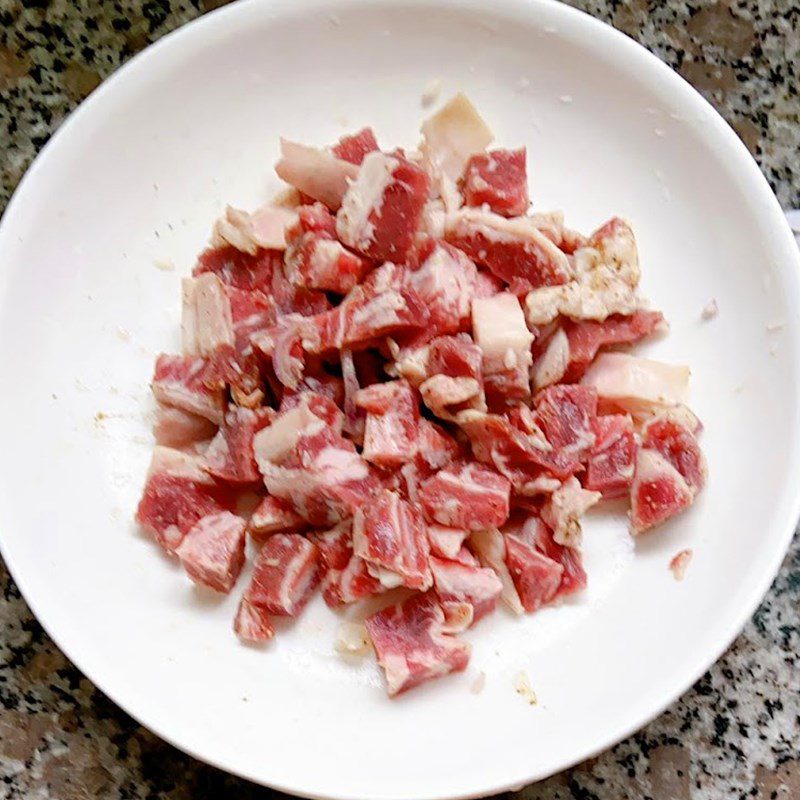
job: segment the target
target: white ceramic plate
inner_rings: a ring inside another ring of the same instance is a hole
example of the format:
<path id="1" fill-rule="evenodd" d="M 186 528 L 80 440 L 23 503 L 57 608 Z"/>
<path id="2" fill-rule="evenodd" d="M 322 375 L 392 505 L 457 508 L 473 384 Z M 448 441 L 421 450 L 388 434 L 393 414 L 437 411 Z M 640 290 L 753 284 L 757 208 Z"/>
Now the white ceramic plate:
<path id="1" fill-rule="evenodd" d="M 482 795 L 542 778 L 607 747 L 646 722 L 685 689 L 721 653 L 753 611 L 777 569 L 798 515 L 799 363 L 798 258 L 794 241 L 767 184 L 735 135 L 696 93 L 640 46 L 587 16 L 547 0 L 461 0 L 278 0 L 237 4 L 193 23 L 136 58 L 94 94 L 44 149 L 10 205 L 0 231 L 0 418 L 6 422 L 0 472 L 0 526 L 3 553 L 28 602 L 53 638 L 89 677 L 144 725 L 199 758 L 259 782 L 303 795 L 336 798 L 447 798 Z M 706 424 L 703 440 L 712 473 L 707 490 L 689 513 L 632 546 L 622 516 L 594 514 L 586 531 L 590 588 L 580 599 L 519 620 L 500 612 L 468 635 L 475 649 L 470 670 L 389 702 L 373 660 L 347 665 L 331 649 L 338 620 L 319 599 L 265 650 L 240 647 L 229 628 L 237 598 L 213 600 L 202 594 L 130 522 L 151 450 L 149 381 L 155 352 L 178 348 L 179 287 L 225 201 L 252 208 L 277 188 L 271 173 L 280 134 L 321 145 L 366 123 L 388 144 L 415 145 L 424 85 L 439 76 L 446 94 L 465 89 L 493 126 L 502 145 L 527 145 L 536 207 L 565 209 L 570 223 L 586 231 L 616 212 L 630 216 L 639 238 L 647 292 L 672 322 L 672 335 L 648 348 L 658 358 L 692 364 L 694 406 Z M 674 581 L 667 562 L 683 546 L 696 552 L 684 583 Z M 513 676 L 525 669 L 540 701 L 533 707 L 513 691 Z M 701 308 L 715 296 L 720 317 L 701 323 Z M 483 693 L 469 692 L 480 671 L 487 676 Z M 156 262 L 173 261 L 176 271 L 158 270 Z"/>

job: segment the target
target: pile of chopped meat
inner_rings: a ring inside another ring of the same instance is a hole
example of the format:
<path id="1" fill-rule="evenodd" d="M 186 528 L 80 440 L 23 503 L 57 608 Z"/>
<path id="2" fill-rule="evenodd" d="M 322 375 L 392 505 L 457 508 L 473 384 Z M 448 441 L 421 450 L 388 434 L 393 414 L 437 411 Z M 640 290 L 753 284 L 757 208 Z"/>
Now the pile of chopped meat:
<path id="1" fill-rule="evenodd" d="M 471 647 L 458 635 L 503 604 L 515 614 L 531 613 L 587 586 L 582 559 L 582 516 L 597 502 L 616 497 L 629 501 L 631 529 L 638 536 L 686 509 L 705 484 L 706 466 L 697 438 L 702 425 L 686 406 L 689 369 L 633 356 L 621 349 L 665 329 L 665 320 L 641 297 L 638 250 L 630 224 L 615 216 L 587 236 L 565 226 L 562 213 L 530 210 L 525 150 L 489 149 L 494 136 L 468 100 L 459 94 L 423 124 L 419 150 L 382 149 L 368 127 L 323 150 L 283 140 L 276 172 L 290 186 L 273 202 L 250 213 L 229 207 L 183 286 L 182 354 L 158 356 L 152 387 L 158 406 L 155 451 L 136 518 L 166 552 L 176 555 L 192 580 L 218 592 L 232 592 L 245 563 L 248 537 L 256 554 L 232 624 L 240 639 L 256 643 L 274 637 L 273 617 L 298 616 L 317 589 L 333 609 L 385 594 L 385 608 L 364 621 L 391 695 L 466 666 Z"/>

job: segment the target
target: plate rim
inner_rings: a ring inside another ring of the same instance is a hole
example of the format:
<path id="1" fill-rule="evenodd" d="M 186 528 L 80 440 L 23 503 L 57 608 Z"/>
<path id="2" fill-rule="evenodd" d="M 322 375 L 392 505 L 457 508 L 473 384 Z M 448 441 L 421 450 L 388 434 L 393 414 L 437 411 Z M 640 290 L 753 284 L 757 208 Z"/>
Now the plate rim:
<path id="1" fill-rule="evenodd" d="M 108 77 L 67 116 L 29 166 L 12 195 L 0 220 L 0 249 L 5 238 L 11 236 L 17 209 L 60 141 L 85 114 L 122 82 L 134 79 L 148 57 L 178 47 L 182 41 L 222 23 L 233 24 L 237 16 L 247 17 L 249 13 L 265 13 L 269 21 L 268 9 L 326 7 L 333 11 L 343 5 L 429 7 L 430 1 L 445 9 L 486 11 L 531 16 L 541 7 L 561 17 L 572 30 L 593 32 L 649 72 L 659 84 L 670 84 L 704 110 L 720 144 L 726 146 L 737 158 L 736 171 L 757 194 L 751 202 L 766 205 L 774 231 L 794 246 L 794 237 L 775 195 L 753 157 L 725 119 L 691 84 L 641 44 L 609 24 L 581 10 L 555 0 L 497 0 L 488 8 L 478 0 L 341 0 L 239 0 L 184 23 L 132 57 Z M 648 724 L 683 695 L 714 665 L 747 625 L 773 583 L 793 539 L 800 515 L 800 490 L 792 494 L 790 486 L 800 483 L 800 445 L 795 446 L 785 480 L 784 517 L 773 524 L 783 532 L 767 565 L 748 596 L 741 601 L 734 620 L 699 657 L 687 660 L 687 666 L 660 700 L 651 703 L 631 721 L 608 732 L 596 745 L 574 754 L 556 769 L 525 770 L 525 775 L 484 786 L 474 791 L 453 793 L 421 792 L 414 800 L 465 800 L 518 790 L 600 754 Z M 0 552 L 10 574 L 31 612 L 56 646 L 85 677 L 125 713 L 173 747 L 203 763 L 271 789 L 317 800 L 364 800 L 363 796 L 340 792 L 307 791 L 299 781 L 289 785 L 240 770 L 211 755 L 202 753 L 163 730 L 160 723 L 136 712 L 116 692 L 107 690 L 105 680 L 85 668 L 82 654 L 76 655 L 50 626 L 24 576 L 17 572 L 0 525 Z M 795 247 L 786 271 L 786 279 L 793 284 L 795 304 L 800 308 L 800 251 Z M 0 298 L 6 295 L 5 281 L 0 280 Z M 800 333 L 795 338 L 795 344 L 800 350 Z"/>

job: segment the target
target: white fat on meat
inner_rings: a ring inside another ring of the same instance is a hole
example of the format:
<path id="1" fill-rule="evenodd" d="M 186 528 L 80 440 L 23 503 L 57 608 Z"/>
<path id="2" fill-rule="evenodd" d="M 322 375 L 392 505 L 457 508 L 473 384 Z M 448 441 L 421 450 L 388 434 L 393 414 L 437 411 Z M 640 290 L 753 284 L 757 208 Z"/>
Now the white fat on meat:
<path id="1" fill-rule="evenodd" d="M 280 463 L 294 450 L 301 436 L 305 434 L 312 434 L 324 428 L 325 423 L 311 412 L 304 403 L 278 416 L 273 423 L 256 434 L 253 441 L 254 454 L 260 470 L 263 474 L 269 466 Z"/>
<path id="2" fill-rule="evenodd" d="M 300 191 L 323 203 L 333 210 L 338 209 L 347 190 L 349 181 L 355 180 L 359 171 L 358 166 L 337 158 L 327 151 L 281 139 L 281 158 L 275 165 L 276 173 L 285 181 Z"/>
<path id="3" fill-rule="evenodd" d="M 582 540 L 581 519 L 585 512 L 599 501 L 602 497 L 601 493 L 585 490 L 576 478 L 572 476 L 553 492 L 542 509 L 541 517 L 553 530 L 553 538 L 557 543 L 570 548 L 579 548 Z"/>
<path id="4" fill-rule="evenodd" d="M 502 583 L 502 590 L 501 597 L 509 609 L 516 614 L 521 615 L 524 611 L 520 598 L 505 560 L 506 552 L 504 536 L 497 528 L 491 528 L 471 533 L 469 540 L 471 548 L 483 566 L 492 568 Z"/>
<path id="5" fill-rule="evenodd" d="M 536 359 L 531 372 L 532 381 L 534 390 L 538 390 L 558 382 L 565 375 L 570 359 L 570 349 L 568 337 L 563 329 L 559 328 L 550 339 L 543 353 Z"/>
<path id="6" fill-rule="evenodd" d="M 419 387 L 419 391 L 426 406 L 438 417 L 444 420 L 455 421 L 459 415 L 448 409 L 456 406 L 460 406 L 471 401 L 478 411 L 486 411 L 486 405 L 481 385 L 476 379 L 467 377 L 452 377 L 438 374 L 424 381 Z"/>
<path id="7" fill-rule="evenodd" d="M 418 270 L 409 272 L 405 281 L 420 297 L 426 304 L 446 308 L 449 314 L 456 314 L 460 320 L 466 319 L 469 315 L 477 278 L 477 270 L 469 259 L 459 253 L 454 257 L 453 252 L 442 246 L 436 246 Z"/>
<path id="8" fill-rule="evenodd" d="M 483 367 L 486 374 L 494 374 L 508 369 L 509 351 L 514 355 L 514 367 L 519 366 L 527 369 L 532 362 L 531 347 L 534 337 L 528 328 L 518 299 L 511 293 L 503 292 L 487 298 L 474 298 L 472 305 L 472 318 L 474 339 L 483 352 Z"/>
<path id="9" fill-rule="evenodd" d="M 218 427 L 206 418 L 187 412 L 181 409 L 164 405 L 159 403 L 157 410 L 153 431 L 157 444 L 178 448 L 194 445 L 212 439 Z"/>
<path id="10" fill-rule="evenodd" d="M 285 230 L 297 221 L 297 212 L 292 209 L 268 204 L 251 213 L 228 206 L 226 208 L 225 215 L 216 221 L 212 235 L 211 244 L 216 247 L 230 245 L 243 252 L 255 255 L 260 248 L 284 250 L 286 246 Z"/>
<path id="11" fill-rule="evenodd" d="M 223 345 L 233 346 L 235 341 L 230 300 L 222 282 L 214 273 L 205 273 L 193 278 L 183 278 L 182 283 L 182 320 L 181 324 L 182 346 L 184 355 L 210 357 Z"/>
<path id="12" fill-rule="evenodd" d="M 454 183 L 460 179 L 471 155 L 485 151 L 494 138 L 491 130 L 465 95 L 459 93 L 422 124 L 421 130 L 423 137 L 421 149 L 426 165 L 432 175 L 443 175 Z"/>
<path id="13" fill-rule="evenodd" d="M 667 364 L 622 353 L 603 353 L 595 359 L 581 381 L 583 385 L 596 387 L 600 400 L 606 401 L 638 418 L 669 407 L 687 404 L 690 370 L 688 366 Z"/>
<path id="14" fill-rule="evenodd" d="M 400 162 L 395 158 L 379 151 L 374 151 L 366 155 L 361 165 L 356 178 L 351 182 L 343 197 L 336 221 L 337 234 L 343 243 L 357 250 L 365 251 L 373 240 L 374 224 L 369 220 L 372 214 L 380 215 L 384 194 L 387 188 L 393 182 L 393 174 Z"/>
<path id="15" fill-rule="evenodd" d="M 432 553 L 451 560 L 455 560 L 459 553 L 464 542 L 468 535 L 468 532 L 462 529 L 443 526 L 436 524 L 429 524 L 427 528 L 428 537 L 431 547 Z"/>
<path id="16" fill-rule="evenodd" d="M 595 271 L 600 265 L 632 287 L 638 286 L 641 276 L 637 245 L 632 228 L 626 220 L 615 218 L 592 234 L 589 245 L 576 251 L 575 256 L 576 271 L 580 274 Z"/>
<path id="17" fill-rule="evenodd" d="M 445 230 L 445 223 L 447 211 L 444 201 L 440 199 L 434 199 L 428 201 L 425 205 L 422 212 L 420 224 L 420 230 L 435 239 L 440 239 L 444 238 Z"/>
<path id="18" fill-rule="evenodd" d="M 188 453 L 165 446 L 155 446 L 147 474 L 148 478 L 156 474 L 165 473 L 177 477 L 186 478 L 201 484 L 214 485 L 214 481 L 202 467 L 203 462 L 200 456 Z"/>
<path id="19" fill-rule="evenodd" d="M 418 348 L 408 349 L 398 354 L 398 358 L 393 366 L 393 370 L 398 376 L 407 379 L 412 386 L 417 387 L 428 377 L 428 365 L 430 348 L 426 345 Z"/>

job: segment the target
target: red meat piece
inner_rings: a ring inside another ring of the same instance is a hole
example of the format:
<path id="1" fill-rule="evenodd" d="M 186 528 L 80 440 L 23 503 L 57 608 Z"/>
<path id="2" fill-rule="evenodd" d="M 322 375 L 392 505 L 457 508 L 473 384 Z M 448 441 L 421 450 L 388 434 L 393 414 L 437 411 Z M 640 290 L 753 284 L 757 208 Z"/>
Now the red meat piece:
<path id="1" fill-rule="evenodd" d="M 184 537 L 200 519 L 210 514 L 215 514 L 225 510 L 224 505 L 215 496 L 213 488 L 202 482 L 183 475 L 175 475 L 164 472 L 156 472 L 148 477 L 143 494 L 137 509 L 136 520 L 167 552 L 173 552 L 177 549 Z"/>
<path id="2" fill-rule="evenodd" d="M 161 354 L 157 359 L 152 384 L 153 396 L 160 402 L 206 418 L 218 425 L 222 423 L 224 411 L 224 381 L 220 376 L 217 365 L 212 361 L 206 359 L 184 356 Z"/>
<path id="3" fill-rule="evenodd" d="M 272 614 L 286 616 L 297 616 L 308 601 L 319 580 L 319 552 L 315 544 L 299 534 L 286 534 L 278 533 L 267 539 L 254 563 L 251 582 L 246 592 L 246 597 L 249 603 Z"/>
<path id="4" fill-rule="evenodd" d="M 420 501 L 429 519 L 445 526 L 462 528 L 473 531 L 502 525 L 508 517 L 510 508 L 510 481 L 493 470 L 476 463 L 462 463 L 449 466 L 424 482 L 419 489 Z"/>
<path id="5" fill-rule="evenodd" d="M 505 536 L 506 548 L 506 562 L 524 609 L 528 612 L 532 612 L 554 599 L 561 585 L 564 568 L 560 563 L 544 555 L 533 546 L 515 535 L 510 534 Z"/>
<path id="6" fill-rule="evenodd" d="M 365 623 L 377 654 L 378 660 L 385 673 L 388 695 L 394 696 L 426 681 L 456 671 L 463 671 L 469 662 L 470 646 L 445 632 L 445 615 L 433 592 L 413 596 L 404 602 L 387 608 L 368 618 Z"/>
<path id="7" fill-rule="evenodd" d="M 475 265 L 463 252 L 443 242 L 437 242 L 419 267 L 407 274 L 404 285 L 415 291 L 430 313 L 430 321 L 426 331 L 432 335 L 458 332 L 469 326 L 471 303 L 476 291 L 478 275 Z"/>
<path id="8" fill-rule="evenodd" d="M 266 408 L 256 410 L 234 406 L 229 409 L 221 426 L 205 454 L 205 469 L 216 479 L 231 483 L 253 483 L 259 481 L 261 477 L 255 459 L 253 448 L 253 438 L 257 432 L 270 424 L 276 415 L 272 409 Z"/>
<path id="9" fill-rule="evenodd" d="M 259 643 L 270 639 L 275 635 L 275 630 L 265 609 L 261 608 L 250 603 L 246 595 L 240 601 L 234 621 L 234 631 L 244 642 Z"/>
<path id="10" fill-rule="evenodd" d="M 614 315 L 601 322 L 590 320 L 573 321 L 569 319 L 563 324 L 569 346 L 569 362 L 562 380 L 566 383 L 578 382 L 601 348 L 606 346 L 633 344 L 651 335 L 665 323 L 661 312 L 649 311 L 638 311 L 629 316 Z"/>
<path id="11" fill-rule="evenodd" d="M 567 256 L 540 231 L 533 222 L 525 218 L 507 219 L 487 211 L 468 208 L 455 214 L 448 220 L 445 236 L 447 241 L 462 251 L 478 264 L 485 266 L 496 276 L 506 283 L 514 283 L 518 294 L 543 286 L 564 284 L 571 278 L 571 269 Z"/>
<path id="12" fill-rule="evenodd" d="M 195 582 L 222 593 L 229 593 L 239 576 L 245 561 L 245 522 L 238 516 L 228 511 L 204 516 L 191 528 L 175 551 L 188 575 Z"/>
<path id="13" fill-rule="evenodd" d="M 374 596 L 381 593 L 385 590 L 380 581 L 369 573 L 366 562 L 353 552 L 353 520 L 346 520 L 327 532 L 313 533 L 311 538 L 319 549 L 322 572 L 321 586 L 324 599 L 329 606 L 334 607 L 352 603 L 364 598 Z"/>
<path id="14" fill-rule="evenodd" d="M 207 419 L 184 411 L 180 409 L 159 404 L 153 430 L 157 444 L 175 448 L 183 448 L 212 438 L 217 430 L 216 425 Z"/>
<path id="15" fill-rule="evenodd" d="M 500 580 L 492 569 L 439 558 L 431 556 L 430 563 L 436 593 L 445 611 L 448 605 L 466 603 L 471 607 L 471 618 L 473 624 L 496 608 L 503 588 Z"/>
<path id="16" fill-rule="evenodd" d="M 424 590 L 431 585 L 431 574 L 428 562 L 429 548 L 426 525 L 420 511 L 402 499 L 396 492 L 385 490 L 365 507 L 356 510 L 353 523 L 353 548 L 355 553 L 367 562 L 369 571 L 378 577 L 387 588 L 403 585 L 409 588 Z"/>
<path id="17" fill-rule="evenodd" d="M 538 517 L 534 516 L 528 518 L 523 525 L 520 538 L 527 543 L 535 546 L 537 550 L 563 567 L 563 572 L 556 596 L 568 595 L 587 587 L 587 576 L 582 563 L 582 557 L 579 550 L 558 544 L 554 539 L 552 529 Z"/>
<path id="18" fill-rule="evenodd" d="M 252 334 L 267 329 L 277 322 L 277 310 L 274 300 L 262 291 L 256 290 L 244 290 L 228 285 L 227 291 L 231 307 L 236 349 L 238 354 L 249 349 L 251 345 L 250 339 Z"/>
<path id="19" fill-rule="evenodd" d="M 608 415 L 595 418 L 593 428 L 596 438 L 588 463 L 585 484 L 587 489 L 601 492 L 606 499 L 623 496 L 628 492 L 633 478 L 636 455 L 636 444 L 632 419 L 627 415 Z"/>
<path id="20" fill-rule="evenodd" d="M 403 380 L 369 386 L 359 391 L 355 398 L 356 405 L 367 412 L 364 434 L 363 457 L 368 461 L 385 468 L 395 468 L 414 459 L 418 448 L 418 434 L 419 412 L 416 396 L 408 383 Z"/>
<path id="21" fill-rule="evenodd" d="M 348 250 L 336 240 L 334 218 L 323 204 L 319 203 L 312 206 L 304 206 L 299 209 L 297 222 L 286 231 L 287 246 L 284 256 L 284 269 L 289 282 L 299 286 L 345 294 L 361 280 L 371 264 Z"/>
<path id="22" fill-rule="evenodd" d="M 403 264 L 412 247 L 430 187 L 429 177 L 423 169 L 400 157 L 387 155 L 377 151 L 368 154 L 363 160 L 358 176 L 349 186 L 342 200 L 342 205 L 337 215 L 337 230 L 340 240 L 349 247 L 371 259 L 380 261 L 387 260 Z"/>
<path id="23" fill-rule="evenodd" d="M 637 454 L 636 466 L 631 491 L 631 521 L 634 534 L 639 534 L 669 519 L 689 507 L 693 501 L 694 493 L 681 474 L 659 451 L 643 447 Z"/>
<path id="24" fill-rule="evenodd" d="M 250 291 L 257 289 L 264 291 L 268 291 L 273 274 L 281 269 L 282 252 L 273 250 L 259 250 L 255 256 L 242 252 L 231 246 L 207 249 L 199 257 L 192 274 L 196 276 L 203 273 L 211 272 L 217 275 L 225 284 L 240 289 Z"/>
<path id="25" fill-rule="evenodd" d="M 572 462 L 576 465 L 587 461 L 595 440 L 593 423 L 597 415 L 598 392 L 593 387 L 574 385 L 548 387 L 538 394 L 534 402 L 535 415 L 539 426 L 552 446 L 563 460 Z"/>
<path id="26" fill-rule="evenodd" d="M 259 504 L 251 516 L 248 525 L 248 531 L 253 539 L 260 541 L 276 533 L 297 531 L 306 527 L 305 521 L 294 511 L 289 503 L 276 497 L 267 496 Z"/>
<path id="27" fill-rule="evenodd" d="M 695 437 L 691 431 L 668 413 L 645 423 L 642 432 L 642 447 L 657 450 L 679 472 L 693 492 L 697 493 L 703 488 L 707 475 L 707 468 L 705 458 Z"/>
<path id="28" fill-rule="evenodd" d="M 481 206 L 487 203 L 492 211 L 503 216 L 511 217 L 525 214 L 529 204 L 526 165 L 526 148 L 515 150 L 498 150 L 472 155 L 467 164 L 464 177 L 464 195 L 467 206 Z"/>
<path id="29" fill-rule="evenodd" d="M 379 150 L 378 144 L 373 129 L 366 127 L 356 133 L 350 135 L 346 135 L 340 138 L 338 143 L 332 147 L 332 154 L 338 158 L 353 164 L 360 165 L 368 153 Z"/>

